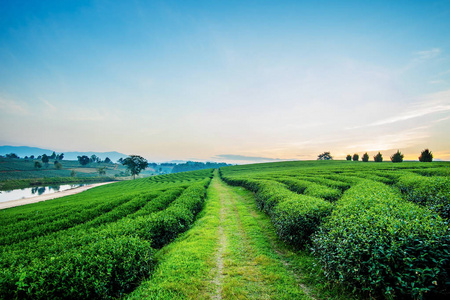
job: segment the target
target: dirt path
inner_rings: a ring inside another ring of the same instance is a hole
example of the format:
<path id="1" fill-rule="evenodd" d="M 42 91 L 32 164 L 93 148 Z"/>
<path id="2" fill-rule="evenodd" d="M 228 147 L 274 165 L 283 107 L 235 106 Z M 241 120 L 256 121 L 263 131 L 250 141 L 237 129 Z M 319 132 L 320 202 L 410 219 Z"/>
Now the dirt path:
<path id="1" fill-rule="evenodd" d="M 223 258 L 227 243 L 227 240 L 225 235 L 223 225 L 224 227 L 225 212 L 224 201 L 223 196 L 220 200 L 219 224 L 218 229 L 218 233 L 219 239 L 218 243 L 219 247 L 216 255 L 216 259 L 217 271 L 214 281 L 216 285 L 216 294 L 211 299 L 222 300 L 222 288 L 224 276 L 223 271 L 224 266 L 224 262 Z"/>
<path id="2" fill-rule="evenodd" d="M 66 196 L 77 194 L 90 189 L 96 187 L 112 183 L 114 182 L 104 182 L 102 183 L 90 184 L 76 188 L 63 191 L 45 195 L 37 196 L 35 197 L 22 199 L 3 202 L 0 202 L 0 210 L 3 209 L 19 206 L 34 203 L 43 201 L 50 200 Z"/>

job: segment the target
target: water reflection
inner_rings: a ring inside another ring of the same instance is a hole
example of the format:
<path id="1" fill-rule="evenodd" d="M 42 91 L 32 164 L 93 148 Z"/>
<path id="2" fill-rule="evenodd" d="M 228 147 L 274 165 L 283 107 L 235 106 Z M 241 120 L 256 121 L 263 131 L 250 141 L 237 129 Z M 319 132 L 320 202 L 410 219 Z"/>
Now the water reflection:
<path id="1" fill-rule="evenodd" d="M 27 198 L 43 195 L 50 194 L 86 185 L 84 184 L 68 184 L 64 185 L 56 185 L 44 187 L 36 187 L 6 191 L 0 191 L 0 202 L 3 202 Z"/>

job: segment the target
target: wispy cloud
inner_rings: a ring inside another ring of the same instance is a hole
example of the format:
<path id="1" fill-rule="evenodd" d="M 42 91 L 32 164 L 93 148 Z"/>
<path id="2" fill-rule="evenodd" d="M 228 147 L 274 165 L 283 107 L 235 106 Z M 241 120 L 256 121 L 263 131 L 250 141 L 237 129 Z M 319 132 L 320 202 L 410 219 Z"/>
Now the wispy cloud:
<path id="1" fill-rule="evenodd" d="M 2 98 L 0 98 L 0 110 L 3 114 L 12 115 L 29 115 L 30 113 L 26 105 L 26 104 L 15 101 Z"/>
<path id="2" fill-rule="evenodd" d="M 442 49 L 438 48 L 433 48 L 433 49 L 421 51 L 418 51 L 414 53 L 416 57 L 416 59 L 421 60 L 427 60 L 432 59 L 437 57 L 442 53 Z"/>
<path id="3" fill-rule="evenodd" d="M 367 125 L 354 127 L 349 129 L 378 126 L 391 124 L 425 116 L 428 115 L 450 111 L 450 90 L 430 95 L 426 97 L 424 101 L 419 102 L 413 105 L 408 109 L 406 111 L 392 117 L 376 121 Z"/>
<path id="4" fill-rule="evenodd" d="M 49 109 L 53 112 L 57 111 L 57 108 L 47 100 L 45 99 L 39 98 L 41 101 L 42 102 L 46 105 L 47 109 Z"/>

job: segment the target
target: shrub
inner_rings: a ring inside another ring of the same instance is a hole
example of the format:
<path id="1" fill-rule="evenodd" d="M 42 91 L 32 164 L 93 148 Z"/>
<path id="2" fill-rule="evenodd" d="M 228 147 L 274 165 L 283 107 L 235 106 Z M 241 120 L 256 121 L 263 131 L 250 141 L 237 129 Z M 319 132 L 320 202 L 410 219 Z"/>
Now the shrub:
<path id="1" fill-rule="evenodd" d="M 297 247 L 301 247 L 309 242 L 309 237 L 317 230 L 323 219 L 331 213 L 332 205 L 329 203 L 318 198 L 302 195 L 296 195 L 279 203 L 274 209 L 272 213 L 272 221 L 280 238 L 286 242 Z"/>
<path id="2" fill-rule="evenodd" d="M 352 158 L 354 162 L 355 161 L 358 161 L 359 159 L 359 155 L 358 154 L 354 154 Z"/>
<path id="3" fill-rule="evenodd" d="M 395 163 L 402 162 L 403 162 L 403 159 L 404 155 L 398 150 L 396 153 L 391 156 L 391 161 Z"/>
<path id="4" fill-rule="evenodd" d="M 420 156 L 419 159 L 420 162 L 432 162 L 433 158 L 433 155 L 431 151 L 428 150 L 430 149 L 426 149 L 422 151 Z"/>
<path id="5" fill-rule="evenodd" d="M 379 151 L 378 154 L 374 156 L 374 161 L 377 162 L 382 162 L 383 160 L 383 159 L 382 155 Z"/>
<path id="6" fill-rule="evenodd" d="M 367 152 L 362 156 L 362 161 L 364 162 L 368 162 L 369 160 L 369 156 Z"/>
<path id="7" fill-rule="evenodd" d="M 367 292 L 372 296 L 394 297 L 399 294 L 409 298 L 421 298 L 426 292 L 434 290 L 441 291 L 445 289 L 447 276 L 446 271 L 450 257 L 448 249 L 450 245 L 450 238 L 448 226 L 441 218 L 434 213 L 409 202 L 404 202 L 395 190 L 383 184 L 370 181 L 363 181 L 350 188 L 338 202 L 334 211 L 318 232 L 312 237 L 313 251 L 317 255 L 324 268 L 326 276 L 335 281 L 358 287 Z"/>
<path id="8" fill-rule="evenodd" d="M 154 266 L 154 251 L 150 246 L 149 242 L 133 237 L 128 236 L 122 237 L 118 236 L 114 238 L 100 238 L 96 241 L 70 251 L 65 251 L 44 259 L 36 259 L 26 266 L 21 265 L 11 268 L 2 270 L 2 275 L 0 281 L 0 294 L 7 299 L 113 299 L 132 289 L 134 283 L 139 281 L 150 273 Z"/>
<path id="9" fill-rule="evenodd" d="M 426 177 L 413 174 L 401 176 L 397 184 L 406 200 L 425 206 L 436 212 L 442 217 L 446 219 L 450 219 L 450 178 L 442 176 L 432 177 Z"/>
<path id="10" fill-rule="evenodd" d="M 352 156 L 348 154 L 346 157 L 347 162 L 348 161 L 351 161 L 352 157 Z"/>

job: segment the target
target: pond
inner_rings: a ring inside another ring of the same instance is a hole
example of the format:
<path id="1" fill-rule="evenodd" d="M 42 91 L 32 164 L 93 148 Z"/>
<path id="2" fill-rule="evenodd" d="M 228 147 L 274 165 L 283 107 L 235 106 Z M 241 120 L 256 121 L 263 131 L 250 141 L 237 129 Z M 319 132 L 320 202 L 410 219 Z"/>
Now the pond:
<path id="1" fill-rule="evenodd" d="M 43 195 L 50 194 L 75 188 L 86 185 L 87 184 L 67 184 L 63 185 L 56 185 L 52 186 L 34 187 L 21 189 L 17 189 L 8 191 L 0 191 L 0 202 L 3 202 L 33 197 Z"/>

